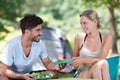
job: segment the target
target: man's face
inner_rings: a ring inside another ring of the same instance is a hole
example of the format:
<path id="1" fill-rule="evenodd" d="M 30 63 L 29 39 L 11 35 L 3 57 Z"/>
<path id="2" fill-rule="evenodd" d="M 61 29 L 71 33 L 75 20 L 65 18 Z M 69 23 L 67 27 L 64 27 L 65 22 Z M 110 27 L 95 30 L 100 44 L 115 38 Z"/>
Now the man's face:
<path id="1" fill-rule="evenodd" d="M 41 25 L 37 25 L 37 26 L 30 30 L 30 34 L 29 37 L 32 41 L 39 42 L 40 38 L 40 37 L 42 34 L 42 29 Z"/>

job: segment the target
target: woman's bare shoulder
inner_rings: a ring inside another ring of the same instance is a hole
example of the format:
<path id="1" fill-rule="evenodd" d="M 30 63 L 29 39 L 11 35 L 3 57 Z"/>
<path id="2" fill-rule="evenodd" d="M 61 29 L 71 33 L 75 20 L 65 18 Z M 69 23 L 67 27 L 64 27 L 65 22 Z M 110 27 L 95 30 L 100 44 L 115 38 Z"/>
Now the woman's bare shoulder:
<path id="1" fill-rule="evenodd" d="M 103 37 L 108 38 L 108 37 L 112 37 L 112 34 L 108 33 L 102 33 Z"/>
<path id="2" fill-rule="evenodd" d="M 75 37 L 76 40 L 82 40 L 84 38 L 85 34 L 83 33 L 79 34 L 78 33 Z"/>
<path id="3" fill-rule="evenodd" d="M 108 33 L 101 33 L 104 40 L 105 41 L 109 39 L 110 40 L 112 40 L 112 34 Z"/>

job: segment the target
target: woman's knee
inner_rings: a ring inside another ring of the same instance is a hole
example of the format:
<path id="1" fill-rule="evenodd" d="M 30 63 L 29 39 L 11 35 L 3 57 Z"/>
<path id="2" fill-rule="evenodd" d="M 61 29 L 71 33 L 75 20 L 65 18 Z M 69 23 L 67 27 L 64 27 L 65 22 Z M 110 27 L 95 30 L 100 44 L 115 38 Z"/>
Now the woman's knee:
<path id="1" fill-rule="evenodd" d="M 100 60 L 98 64 L 102 66 L 103 67 L 108 67 L 108 62 L 104 59 L 105 60 Z"/>
<path id="2" fill-rule="evenodd" d="M 104 68 L 108 68 L 108 63 L 105 59 L 103 60 L 98 61 L 95 65 L 96 68 L 101 68 L 99 69 Z"/>

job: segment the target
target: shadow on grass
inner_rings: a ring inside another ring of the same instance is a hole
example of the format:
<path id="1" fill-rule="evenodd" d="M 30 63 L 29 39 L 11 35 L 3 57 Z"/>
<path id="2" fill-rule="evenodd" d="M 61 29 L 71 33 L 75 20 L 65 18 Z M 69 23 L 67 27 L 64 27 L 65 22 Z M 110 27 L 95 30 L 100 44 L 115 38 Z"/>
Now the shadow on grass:
<path id="1" fill-rule="evenodd" d="M 73 78 L 73 73 L 74 75 L 75 71 L 71 71 L 73 72 L 67 73 L 58 72 L 59 78 Z"/>

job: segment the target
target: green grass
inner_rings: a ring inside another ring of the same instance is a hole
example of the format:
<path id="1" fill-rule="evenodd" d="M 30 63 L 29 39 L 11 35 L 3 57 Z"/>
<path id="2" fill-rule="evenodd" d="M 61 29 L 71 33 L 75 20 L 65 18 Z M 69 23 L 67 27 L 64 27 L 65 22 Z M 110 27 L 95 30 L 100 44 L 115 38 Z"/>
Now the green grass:
<path id="1" fill-rule="evenodd" d="M 80 78 L 73 78 L 73 73 L 74 75 L 75 71 L 73 71 L 69 73 L 62 73 L 58 72 L 59 78 L 61 80 L 94 80 L 92 79 Z M 57 80 L 57 79 L 56 78 L 56 80 Z"/>
<path id="2" fill-rule="evenodd" d="M 74 71 L 73 71 L 69 73 L 62 73 L 58 72 L 59 78 L 72 78 L 74 73 Z"/>

